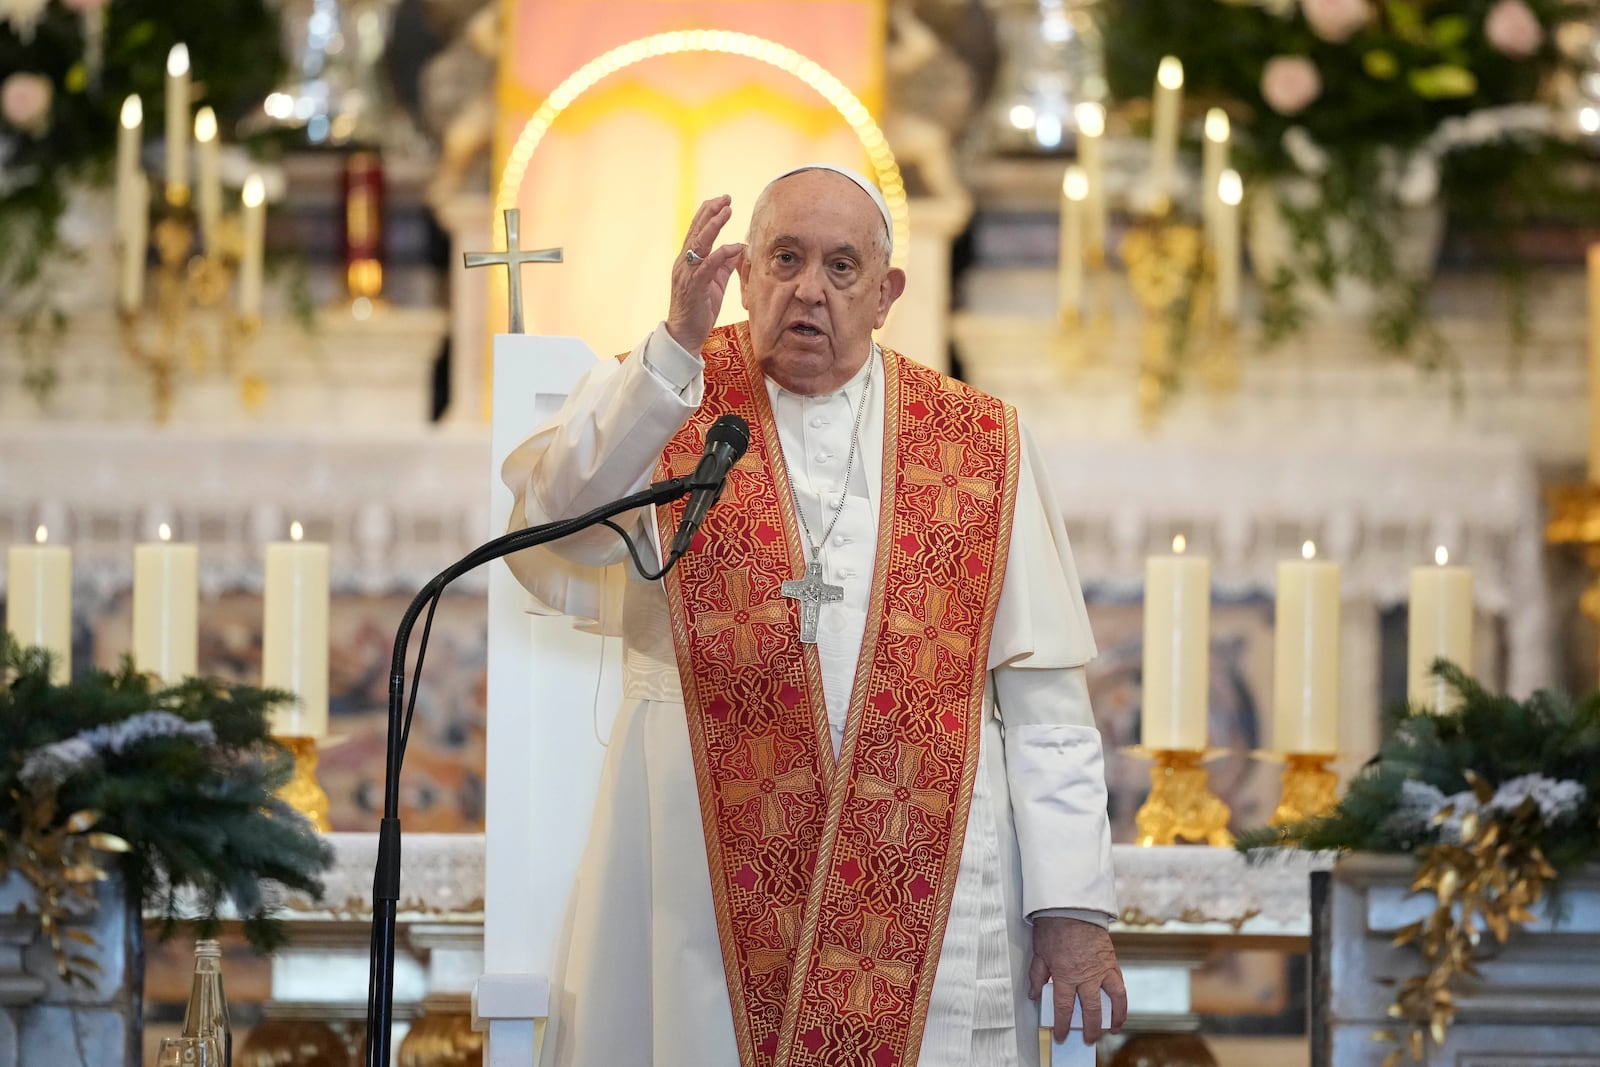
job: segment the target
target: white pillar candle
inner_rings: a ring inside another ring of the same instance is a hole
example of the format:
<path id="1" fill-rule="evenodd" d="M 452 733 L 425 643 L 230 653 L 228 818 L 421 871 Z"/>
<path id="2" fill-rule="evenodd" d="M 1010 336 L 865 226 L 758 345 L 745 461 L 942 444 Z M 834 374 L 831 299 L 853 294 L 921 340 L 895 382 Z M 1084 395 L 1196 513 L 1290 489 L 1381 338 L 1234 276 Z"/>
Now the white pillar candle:
<path id="1" fill-rule="evenodd" d="M 1447 659 L 1468 673 L 1472 670 L 1473 588 L 1471 570 L 1465 567 L 1448 565 L 1448 552 L 1442 546 L 1436 550 L 1435 565 L 1413 568 L 1410 578 L 1408 645 L 1408 699 L 1411 703 L 1436 711 L 1448 711 L 1453 703 L 1452 693 L 1444 683 L 1430 672 L 1431 664 L 1438 658 Z"/>
<path id="2" fill-rule="evenodd" d="M 71 551 L 63 546 L 49 545 L 47 528 L 40 526 L 36 531 L 34 545 L 13 545 L 7 552 L 7 601 L 6 628 L 21 646 L 42 648 L 54 655 L 50 680 L 56 684 L 65 684 L 71 677 Z"/>
<path id="3" fill-rule="evenodd" d="M 160 541 L 136 545 L 133 602 L 133 657 L 138 670 L 155 674 L 165 682 L 174 683 L 197 674 L 197 607 L 198 603 L 197 548 L 194 544 L 170 543 L 171 531 L 164 523 L 159 530 Z"/>
<path id="4" fill-rule="evenodd" d="M 1160 61 L 1153 95 L 1152 146 L 1152 190 L 1159 207 L 1169 205 L 1176 163 L 1183 92 L 1184 74 L 1181 61 L 1177 57 L 1168 55 Z"/>
<path id="5" fill-rule="evenodd" d="M 1091 263 L 1103 262 L 1108 236 L 1108 201 L 1103 156 L 1105 124 L 1105 111 L 1102 105 L 1092 102 L 1076 104 L 1074 114 L 1078 130 L 1077 161 L 1084 173 L 1088 192 L 1086 200 L 1084 249 Z"/>
<path id="6" fill-rule="evenodd" d="M 190 61 L 187 45 L 180 43 L 173 46 L 168 55 L 165 91 L 165 162 L 166 202 L 177 207 L 187 204 L 189 198 L 188 155 L 191 121 L 189 113 L 190 97 Z"/>
<path id="7" fill-rule="evenodd" d="M 1216 276 L 1216 300 L 1218 317 L 1232 323 L 1238 319 L 1241 262 L 1239 213 L 1242 200 L 1242 182 L 1237 171 L 1226 169 L 1221 174 L 1214 207 L 1215 227 L 1214 253 Z"/>
<path id="8" fill-rule="evenodd" d="M 326 544 L 303 542 L 299 523 L 291 527 L 291 541 L 268 544 L 266 551 L 263 643 L 263 686 L 295 692 L 298 700 L 272 711 L 272 732 L 279 737 L 326 737 L 328 714 L 329 548 Z"/>
<path id="9" fill-rule="evenodd" d="M 196 147 L 196 197 L 199 223 L 203 244 L 208 254 L 214 251 L 214 243 L 222 212 L 220 169 L 220 147 L 217 122 L 213 108 L 203 107 L 196 114 L 194 128 Z"/>
<path id="10" fill-rule="evenodd" d="M 265 216 L 264 182 L 258 174 L 250 174 L 246 180 L 242 193 L 242 222 L 243 244 L 238 276 L 238 310 L 245 318 L 259 318 L 261 310 Z"/>
<path id="11" fill-rule="evenodd" d="M 1088 190 L 1085 173 L 1079 165 L 1068 166 L 1064 177 L 1060 224 L 1058 282 L 1059 311 L 1064 319 L 1075 321 L 1081 313 L 1084 278 L 1084 210 Z"/>
<path id="12" fill-rule="evenodd" d="M 1174 539 L 1174 555 L 1151 557 L 1146 562 L 1142 696 L 1142 745 L 1148 749 L 1203 751 L 1208 744 L 1208 703 L 1210 564 L 1206 558 L 1185 556 L 1182 536 Z"/>
<path id="13" fill-rule="evenodd" d="M 1216 210 L 1218 199 L 1219 182 L 1224 171 L 1229 168 L 1231 128 L 1227 113 L 1220 108 L 1213 107 L 1207 111 L 1203 128 L 1201 198 L 1202 221 L 1207 247 L 1215 249 Z"/>
<path id="14" fill-rule="evenodd" d="M 1308 541 L 1303 548 L 1303 560 L 1279 562 L 1277 569 L 1274 672 L 1274 749 L 1283 753 L 1334 754 L 1338 751 L 1339 669 L 1340 651 L 1340 572 L 1336 563 L 1314 560 L 1315 547 Z"/>
<path id="15" fill-rule="evenodd" d="M 128 227 L 124 237 L 118 288 L 118 307 L 125 312 L 133 312 L 143 305 L 144 279 L 148 244 L 149 206 L 149 178 L 143 172 L 136 172 L 133 181 L 133 191 L 130 200 L 133 205 L 128 220 Z"/>
<path id="16" fill-rule="evenodd" d="M 143 115 L 142 101 L 138 95 L 132 94 L 125 98 L 119 116 L 114 190 L 116 218 L 116 235 L 124 244 L 128 241 L 132 226 L 132 217 L 135 210 L 148 210 L 148 204 L 136 204 L 136 181 L 140 173 L 140 151 Z"/>

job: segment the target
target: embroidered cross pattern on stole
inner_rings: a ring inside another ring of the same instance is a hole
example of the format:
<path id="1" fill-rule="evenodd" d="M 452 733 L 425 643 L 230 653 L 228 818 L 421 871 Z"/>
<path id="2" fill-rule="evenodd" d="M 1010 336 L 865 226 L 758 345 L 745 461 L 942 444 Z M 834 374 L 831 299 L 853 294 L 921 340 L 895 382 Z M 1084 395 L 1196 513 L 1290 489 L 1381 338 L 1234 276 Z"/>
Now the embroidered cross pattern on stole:
<path id="1" fill-rule="evenodd" d="M 740 471 L 740 507 L 711 509 L 697 546 L 666 579 L 722 952 L 742 1067 L 908 1067 L 917 1057 L 956 877 L 977 766 L 986 660 L 1005 565 L 1020 461 L 1015 415 L 1008 407 L 886 350 L 882 506 L 866 628 L 839 757 L 835 760 L 816 649 L 800 639 L 805 599 L 783 597 L 805 560 L 768 396 L 742 324 L 715 330 L 705 348 L 706 384 L 702 406 L 663 452 L 662 473 L 695 460 L 712 420 L 725 413 L 741 414 L 751 426 L 751 445 Z M 657 526 L 669 537 L 684 506 L 679 502 L 662 508 Z"/>

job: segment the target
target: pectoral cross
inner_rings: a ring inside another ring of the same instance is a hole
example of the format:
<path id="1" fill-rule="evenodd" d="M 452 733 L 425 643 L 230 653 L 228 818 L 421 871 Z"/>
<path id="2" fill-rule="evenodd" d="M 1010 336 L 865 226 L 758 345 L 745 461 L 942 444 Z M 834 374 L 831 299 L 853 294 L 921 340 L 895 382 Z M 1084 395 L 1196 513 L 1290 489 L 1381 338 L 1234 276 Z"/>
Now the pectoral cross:
<path id="1" fill-rule="evenodd" d="M 493 265 L 502 265 L 508 267 L 510 333 L 519 334 L 524 332 L 524 319 L 520 268 L 527 263 L 557 263 L 563 260 L 562 249 L 521 250 L 520 245 L 519 228 L 520 210 L 514 208 L 505 210 L 506 250 L 502 252 L 464 252 L 464 262 L 467 269 Z"/>
<path id="2" fill-rule="evenodd" d="M 820 604 L 842 601 L 844 593 L 842 586 L 828 584 L 822 577 L 822 566 L 815 549 L 802 579 L 785 580 L 780 587 L 782 596 L 799 601 L 801 605 L 801 639 L 804 643 L 816 644 Z"/>

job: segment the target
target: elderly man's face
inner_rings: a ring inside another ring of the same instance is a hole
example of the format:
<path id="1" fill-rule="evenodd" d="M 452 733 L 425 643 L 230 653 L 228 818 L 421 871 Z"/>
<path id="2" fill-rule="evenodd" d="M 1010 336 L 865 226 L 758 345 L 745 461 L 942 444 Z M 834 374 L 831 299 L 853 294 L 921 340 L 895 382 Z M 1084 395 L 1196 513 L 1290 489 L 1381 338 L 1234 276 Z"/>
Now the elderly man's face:
<path id="1" fill-rule="evenodd" d="M 814 395 L 839 388 L 858 371 L 870 354 L 871 332 L 885 322 L 889 309 L 905 288 L 905 272 L 887 265 L 882 218 L 874 202 L 849 179 L 829 171 L 815 170 L 788 176 L 772 186 L 752 223 L 749 246 L 740 265 L 741 299 L 749 315 L 754 352 L 765 373 L 791 392 Z"/>

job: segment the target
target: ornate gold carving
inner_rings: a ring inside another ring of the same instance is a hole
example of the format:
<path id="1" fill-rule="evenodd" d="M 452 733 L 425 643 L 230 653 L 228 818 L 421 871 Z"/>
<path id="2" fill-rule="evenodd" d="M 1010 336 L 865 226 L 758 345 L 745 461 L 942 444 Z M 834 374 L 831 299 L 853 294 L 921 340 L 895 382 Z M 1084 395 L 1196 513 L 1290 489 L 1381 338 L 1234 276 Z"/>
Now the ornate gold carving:
<path id="1" fill-rule="evenodd" d="M 1233 845 L 1233 837 L 1227 829 L 1230 813 L 1226 805 L 1209 790 L 1206 769 L 1201 764 L 1202 753 L 1196 751 L 1158 750 L 1153 753 L 1155 764 L 1151 769 L 1152 790 L 1135 818 L 1140 833 L 1136 843 L 1142 846 L 1175 844 L 1177 837 L 1225 847 Z"/>
<path id="2" fill-rule="evenodd" d="M 1286 762 L 1283 770 L 1280 802 L 1270 821 L 1273 826 L 1281 827 L 1328 814 L 1337 804 L 1338 775 L 1327 769 L 1327 764 L 1334 758 L 1332 754 L 1294 754 L 1286 754 Z"/>
<path id="3" fill-rule="evenodd" d="M 476 1067 L 483 1062 L 483 1034 L 473 1031 L 469 1015 L 429 1010 L 414 1021 L 398 1052 L 398 1067 Z"/>

